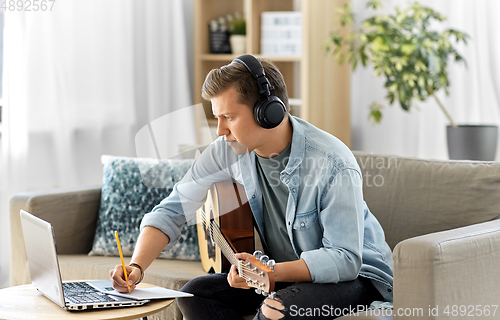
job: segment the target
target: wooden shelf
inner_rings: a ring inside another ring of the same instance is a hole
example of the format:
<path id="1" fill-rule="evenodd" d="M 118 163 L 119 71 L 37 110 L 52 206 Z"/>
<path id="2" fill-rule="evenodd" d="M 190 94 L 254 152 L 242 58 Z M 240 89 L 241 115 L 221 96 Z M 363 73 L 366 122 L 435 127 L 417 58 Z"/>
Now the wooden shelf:
<path id="1" fill-rule="evenodd" d="M 285 79 L 289 97 L 293 97 L 292 112 L 318 127 L 336 136 L 349 146 L 350 142 L 350 73 L 348 65 L 339 66 L 333 57 L 324 54 L 323 41 L 334 27 L 333 22 L 336 14 L 335 7 L 341 7 L 351 0 L 196 0 L 195 7 L 195 52 L 194 59 L 195 73 L 194 78 L 195 86 L 193 94 L 194 103 L 203 103 L 205 114 L 199 116 L 206 117 L 210 126 L 217 126 L 217 121 L 213 118 L 210 103 L 202 100 L 200 92 L 207 73 L 214 68 L 218 68 L 229 63 L 239 55 L 232 54 L 209 54 L 208 24 L 210 20 L 238 11 L 243 13 L 247 23 L 247 52 L 257 57 L 264 57 L 260 52 L 260 39 L 261 17 L 262 12 L 271 11 L 287 11 L 300 10 L 302 14 L 302 56 L 264 56 L 276 63 Z M 300 8 L 293 8 L 298 3 Z"/>

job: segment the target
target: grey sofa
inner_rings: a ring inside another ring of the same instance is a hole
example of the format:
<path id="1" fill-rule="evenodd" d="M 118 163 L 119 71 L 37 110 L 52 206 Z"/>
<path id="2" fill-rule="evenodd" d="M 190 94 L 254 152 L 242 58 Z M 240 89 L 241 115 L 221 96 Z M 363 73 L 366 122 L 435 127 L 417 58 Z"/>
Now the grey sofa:
<path id="1" fill-rule="evenodd" d="M 500 310 L 494 310 L 500 295 L 500 218 L 500 162 L 443 161 L 425 160 L 377 155 L 354 152 L 364 176 L 363 186 L 366 203 L 385 229 L 387 241 L 394 251 L 394 309 L 362 312 L 356 314 L 356 319 L 439 319 L 458 318 L 465 307 L 467 315 L 473 314 L 475 319 L 490 318 L 495 311 L 497 319 L 500 315 Z M 91 249 L 100 200 L 100 186 L 84 188 L 25 193 L 15 196 L 10 202 L 12 235 L 12 268 L 11 285 L 18 285 L 30 282 L 18 210 L 23 209 L 52 223 L 55 230 L 63 280 L 88 279 L 107 279 L 111 268 L 118 262 L 115 257 L 86 256 Z M 157 259 L 146 272 L 144 281 L 169 288 L 179 289 L 190 279 L 204 274 L 200 262 Z M 174 303 L 166 310 L 149 319 L 183 319 Z"/>

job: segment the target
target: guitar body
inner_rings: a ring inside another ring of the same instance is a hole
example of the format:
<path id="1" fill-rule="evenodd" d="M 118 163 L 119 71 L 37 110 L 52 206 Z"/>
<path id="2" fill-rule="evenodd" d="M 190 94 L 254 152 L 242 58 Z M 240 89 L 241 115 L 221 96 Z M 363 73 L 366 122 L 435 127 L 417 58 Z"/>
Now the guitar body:
<path id="1" fill-rule="evenodd" d="M 214 234 L 207 229 L 210 224 L 210 220 L 214 220 L 220 228 L 226 239 L 234 251 L 252 253 L 254 250 L 254 232 L 251 208 L 246 197 L 243 186 L 239 184 L 228 181 L 214 184 L 208 192 L 206 203 L 196 212 L 198 238 L 200 254 L 203 268 L 206 272 L 214 273 L 219 273 L 228 270 L 231 264 L 224 256 L 220 248 L 212 238 Z"/>

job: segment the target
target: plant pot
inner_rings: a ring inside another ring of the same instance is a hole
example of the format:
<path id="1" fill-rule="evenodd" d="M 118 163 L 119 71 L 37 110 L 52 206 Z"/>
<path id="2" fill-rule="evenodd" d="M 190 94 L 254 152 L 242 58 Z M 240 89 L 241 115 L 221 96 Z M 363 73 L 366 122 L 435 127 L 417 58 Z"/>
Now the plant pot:
<path id="1" fill-rule="evenodd" d="M 229 41 L 230 39 L 231 49 L 233 54 L 241 55 L 246 53 L 246 35 L 231 35 Z"/>
<path id="2" fill-rule="evenodd" d="M 498 126 L 492 125 L 460 125 L 457 127 L 447 126 L 447 137 L 449 158 L 452 160 L 469 160 L 494 161 L 496 152 L 498 137 Z"/>

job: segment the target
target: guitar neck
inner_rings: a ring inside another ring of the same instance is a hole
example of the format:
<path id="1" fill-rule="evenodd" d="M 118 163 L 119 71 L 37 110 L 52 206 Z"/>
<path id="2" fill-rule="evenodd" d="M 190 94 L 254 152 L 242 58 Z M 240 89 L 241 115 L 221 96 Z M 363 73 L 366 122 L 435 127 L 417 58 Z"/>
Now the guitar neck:
<path id="1" fill-rule="evenodd" d="M 238 260 L 235 256 L 236 251 L 234 250 L 232 246 L 226 238 L 215 221 L 212 220 L 210 223 L 210 231 L 212 232 L 214 241 L 215 241 L 221 250 L 222 253 L 226 258 L 232 265 L 236 265 L 238 264 Z"/>
<path id="2" fill-rule="evenodd" d="M 225 236 L 222 231 L 214 220 L 207 222 L 205 213 L 202 209 L 201 214 L 203 217 L 203 223 L 205 227 L 210 234 L 213 240 L 221 250 L 221 252 L 231 264 L 237 267 L 239 276 L 246 280 L 248 286 L 256 288 L 257 293 L 261 294 L 261 293 L 274 299 L 274 284 L 273 267 L 275 263 L 274 260 L 271 260 L 260 252 L 260 262 L 255 257 L 256 251 L 253 256 L 248 257 L 243 261 L 236 258 L 235 255 L 236 251 L 230 242 Z"/>
<path id="3" fill-rule="evenodd" d="M 234 255 L 238 252 L 250 252 L 254 250 L 253 237 L 252 213 L 248 202 L 244 202 L 239 195 L 238 187 L 234 182 L 228 183 L 217 183 L 209 190 L 205 204 L 197 211 L 198 235 L 198 240 L 200 244 L 200 253 L 203 267 L 205 271 L 221 272 L 228 267 L 227 262 L 237 267 L 238 275 L 245 280 L 249 287 L 254 287 L 257 293 L 274 298 L 274 269 L 275 261 L 264 255 L 260 251 L 256 251 L 250 256 L 245 255 L 245 259 L 240 260 Z M 231 199 L 231 197 L 220 196 L 218 193 L 223 191 L 231 194 L 236 193 L 237 203 L 230 204 L 221 209 L 219 201 Z M 227 236 L 223 233 L 216 220 L 221 221 L 224 231 L 227 231 Z M 238 250 L 231 242 L 238 242 Z M 223 224 L 220 212 L 225 214 Z M 227 259 L 221 259 L 221 254 Z"/>

